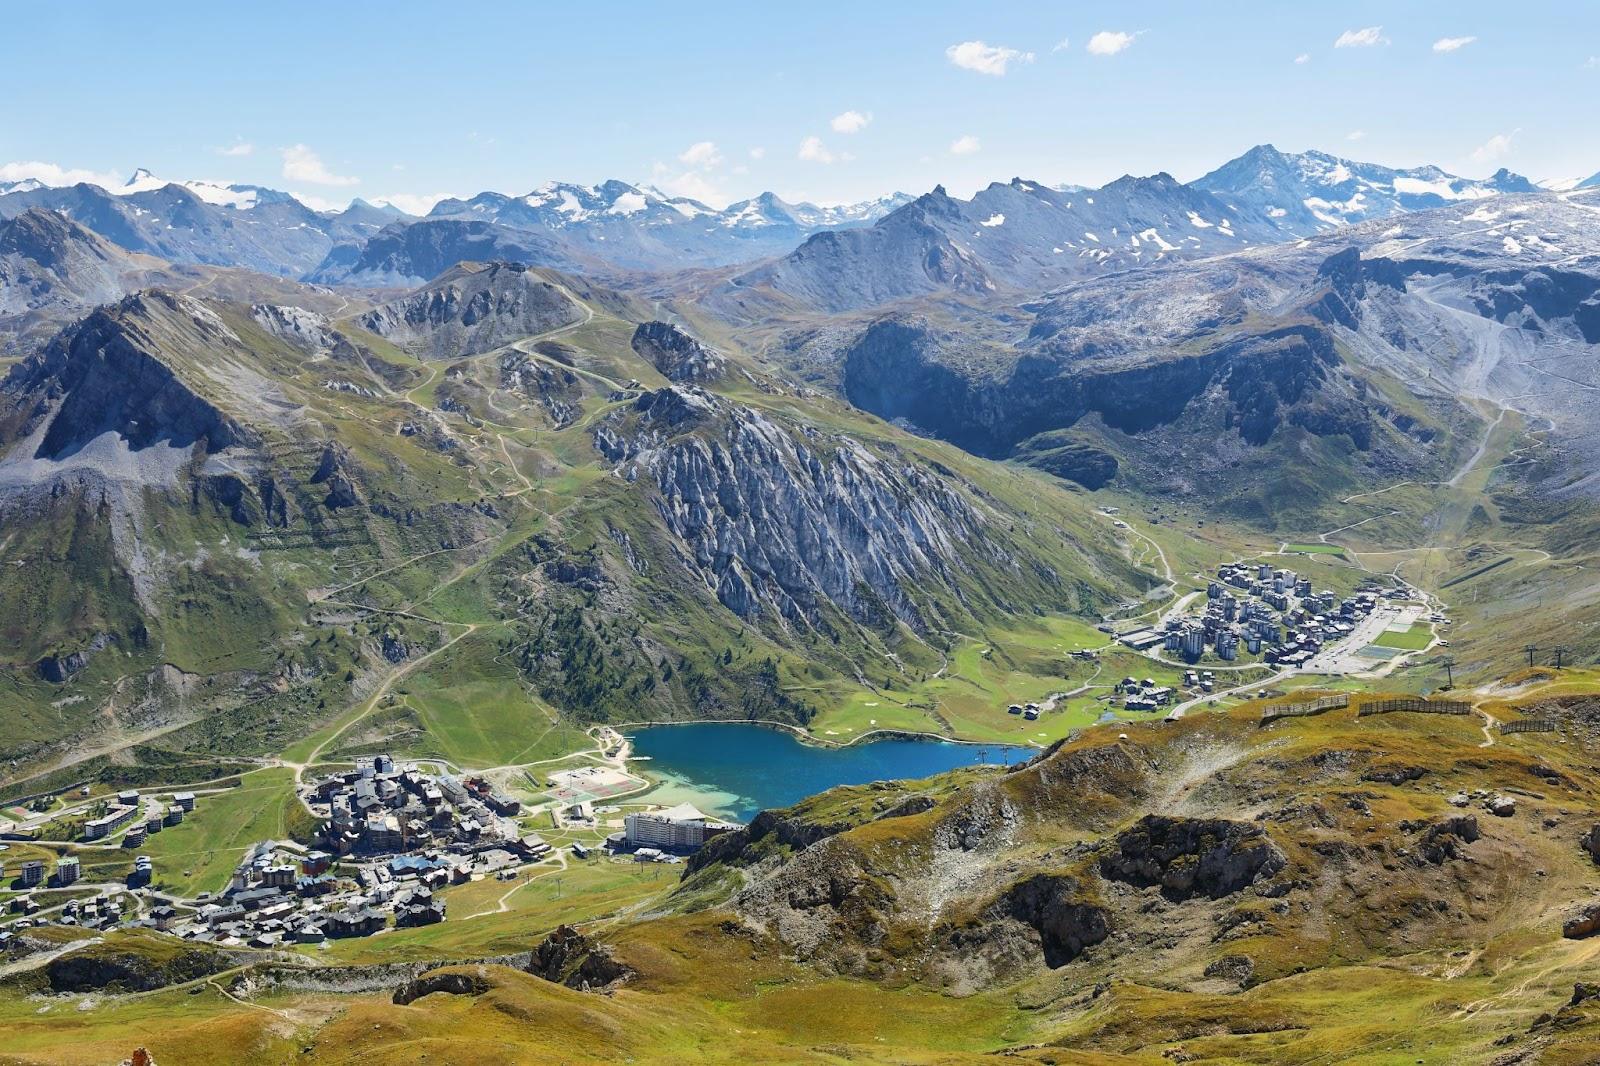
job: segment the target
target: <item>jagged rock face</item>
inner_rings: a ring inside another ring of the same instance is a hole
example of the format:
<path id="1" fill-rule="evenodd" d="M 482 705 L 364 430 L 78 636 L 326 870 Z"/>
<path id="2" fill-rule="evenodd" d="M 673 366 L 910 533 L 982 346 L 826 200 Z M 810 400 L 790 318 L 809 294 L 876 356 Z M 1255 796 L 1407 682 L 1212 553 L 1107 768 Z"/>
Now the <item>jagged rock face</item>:
<path id="1" fill-rule="evenodd" d="M 1600 900 L 1583 905 L 1572 912 L 1563 922 L 1562 933 L 1563 937 L 1569 939 L 1584 939 L 1600 933 Z"/>
<path id="2" fill-rule="evenodd" d="M 1112 928 L 1110 912 L 1106 908 L 1083 898 L 1079 881 L 1071 877 L 1039 875 L 1013 885 L 991 911 L 992 917 L 1009 917 L 1032 927 L 1038 934 L 1046 966 L 1057 968 L 1071 962 L 1088 948 L 1106 939 Z"/>
<path id="3" fill-rule="evenodd" d="M 552 424 L 558 428 L 571 424 L 582 414 L 582 400 L 585 393 L 583 379 L 572 370 L 534 359 L 519 350 L 510 350 L 501 356 L 499 362 L 499 385 L 503 389 L 519 393 L 537 401 L 544 409 Z"/>
<path id="4" fill-rule="evenodd" d="M 1437 866 L 1448 860 L 1462 858 L 1465 854 L 1464 846 L 1479 839 L 1480 833 L 1476 817 L 1469 815 L 1455 815 L 1426 828 L 1418 843 L 1419 853 L 1424 860 Z"/>
<path id="5" fill-rule="evenodd" d="M 978 542 L 986 526 L 982 514 L 944 479 L 909 462 L 896 463 L 845 437 L 805 436 L 779 426 L 763 414 L 698 391 L 672 388 L 643 396 L 634 406 L 640 417 L 631 437 L 621 436 L 621 421 L 596 432 L 596 444 L 630 480 L 645 474 L 656 483 L 658 511 L 669 530 L 684 544 L 694 565 L 724 605 L 747 619 L 771 610 L 789 621 L 812 621 L 829 601 L 863 624 L 883 624 L 888 614 L 917 628 L 923 621 L 911 588 L 916 579 L 932 576 L 948 582 L 962 559 L 958 544 Z"/>
<path id="6" fill-rule="evenodd" d="M 30 419 L 44 416 L 49 406 L 60 403 L 35 453 L 40 458 L 56 458 L 72 453 L 103 433 L 115 433 L 136 451 L 160 442 L 182 449 L 203 442 L 207 451 L 216 452 L 248 440 L 248 431 L 182 382 L 160 358 L 159 348 L 142 329 L 146 302 L 163 305 L 167 313 L 178 312 L 200 332 L 222 341 L 228 331 L 214 315 L 187 298 L 154 292 L 132 295 L 116 307 L 99 310 L 75 326 L 62 332 L 44 351 L 13 368 L 0 385 L 14 412 Z M 26 424 L 5 435 L 13 439 L 33 428 Z"/>
<path id="7" fill-rule="evenodd" d="M 669 323 L 653 321 L 639 324 L 631 340 L 632 349 L 646 359 L 670 381 L 677 383 L 706 383 L 720 378 L 724 372 L 724 364 L 720 354 Z"/>
<path id="8" fill-rule="evenodd" d="M 267 332 L 310 352 L 324 352 L 338 345 L 339 337 L 325 316 L 299 307 L 268 304 L 254 304 L 250 310 L 252 319 Z"/>
<path id="9" fill-rule="evenodd" d="M 354 506 L 361 502 L 355 487 L 356 483 L 348 455 L 343 448 L 335 444 L 329 444 L 324 447 L 318 467 L 310 479 L 310 484 L 326 486 L 327 491 L 323 501 L 324 505 L 333 510 Z"/>
<path id="10" fill-rule="evenodd" d="M 545 980 L 582 991 L 609 989 L 626 981 L 636 972 L 613 955 L 609 947 L 598 944 L 571 926 L 562 925 L 548 935 L 533 952 L 527 971 Z"/>
<path id="11" fill-rule="evenodd" d="M 362 315 L 358 320 L 361 327 L 404 347 L 432 357 L 450 357 L 491 351 L 514 340 L 580 321 L 584 317 L 581 308 L 561 290 L 517 263 L 498 262 L 485 265 L 459 265 L 413 294 Z"/>
<path id="12" fill-rule="evenodd" d="M 1118 835 L 1100 862 L 1101 876 L 1141 887 L 1159 886 L 1166 897 L 1179 900 L 1202 894 L 1214 899 L 1236 892 L 1262 878 L 1271 877 L 1287 864 L 1283 854 L 1258 825 L 1221 819 L 1193 819 L 1146 815 L 1136 826 Z"/>

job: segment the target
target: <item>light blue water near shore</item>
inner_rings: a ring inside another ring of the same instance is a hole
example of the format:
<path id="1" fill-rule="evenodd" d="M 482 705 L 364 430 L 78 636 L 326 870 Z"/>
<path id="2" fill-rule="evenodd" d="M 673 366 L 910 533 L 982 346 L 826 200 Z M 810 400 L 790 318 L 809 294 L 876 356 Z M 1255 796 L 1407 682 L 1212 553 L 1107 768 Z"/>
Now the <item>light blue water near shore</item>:
<path id="1" fill-rule="evenodd" d="M 835 748 L 805 744 L 789 731 L 745 723 L 695 723 L 646 727 L 633 732 L 635 755 L 650 758 L 638 767 L 662 781 L 660 786 L 642 798 L 657 803 L 690 802 L 710 813 L 745 822 L 762 809 L 784 807 L 834 786 L 894 779 L 915 779 L 982 762 L 1009 765 L 1035 755 L 1035 749 L 994 745 L 956 744 L 942 741 L 886 738 Z"/>

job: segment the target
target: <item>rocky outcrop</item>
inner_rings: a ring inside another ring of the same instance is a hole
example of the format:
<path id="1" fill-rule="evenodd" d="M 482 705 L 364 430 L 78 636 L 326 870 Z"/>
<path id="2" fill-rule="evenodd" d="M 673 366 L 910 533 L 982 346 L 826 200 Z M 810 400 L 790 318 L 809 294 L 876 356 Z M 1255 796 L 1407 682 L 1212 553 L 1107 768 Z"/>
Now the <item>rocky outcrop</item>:
<path id="1" fill-rule="evenodd" d="M 897 619 L 919 629 L 924 621 L 912 588 L 919 579 L 950 583 L 965 564 L 960 545 L 985 542 L 992 561 L 1001 549 L 985 537 L 986 518 L 947 478 L 913 461 L 880 456 L 851 438 L 786 428 L 759 411 L 737 405 L 692 387 L 674 387 L 643 395 L 634 405 L 634 419 L 617 417 L 596 429 L 595 444 L 629 481 L 645 476 L 655 483 L 659 515 L 722 604 L 747 619 L 772 611 L 789 622 L 813 622 L 830 602 L 862 624 L 881 627 Z"/>
<path id="2" fill-rule="evenodd" d="M 535 359 L 522 351 L 512 349 L 499 358 L 499 388 L 519 393 L 538 402 L 544 408 L 555 428 L 565 427 L 582 414 L 583 381 L 573 370 Z"/>
<path id="3" fill-rule="evenodd" d="M 1589 829 L 1580 840 L 1581 846 L 1595 864 L 1600 865 L 1600 822 Z"/>
<path id="4" fill-rule="evenodd" d="M 1084 894 L 1083 887 L 1076 877 L 1040 874 L 1013 885 L 991 911 L 991 916 L 1012 918 L 1029 926 L 1037 932 L 1045 964 L 1053 969 L 1071 962 L 1090 947 L 1105 940 L 1112 931 L 1111 914 L 1106 908 Z"/>
<path id="5" fill-rule="evenodd" d="M 136 943 L 102 943 L 75 950 L 51 960 L 45 967 L 45 975 L 52 992 L 89 992 L 109 989 L 126 992 L 149 991 L 218 973 L 235 964 L 228 952 L 160 938 L 141 939 Z"/>
<path id="6" fill-rule="evenodd" d="M 1354 329 L 1359 327 L 1362 313 L 1361 303 L 1367 297 L 1369 284 L 1386 287 L 1403 293 L 1405 289 L 1404 273 L 1398 263 L 1382 257 L 1363 259 L 1359 248 L 1349 247 L 1327 258 L 1318 268 L 1317 278 L 1325 287 L 1321 295 L 1315 298 L 1308 307 L 1311 313 L 1324 321 Z"/>
<path id="7" fill-rule="evenodd" d="M 328 444 L 323 449 L 318 466 L 309 480 L 311 484 L 325 486 L 326 492 L 322 504 L 332 510 L 355 506 L 361 501 L 356 491 L 351 462 L 345 450 L 336 444 Z"/>
<path id="8" fill-rule="evenodd" d="M 716 380 L 723 376 L 725 366 L 721 355 L 670 323 L 652 321 L 639 324 L 631 340 L 631 348 L 648 362 L 671 382 L 700 384 Z"/>
<path id="9" fill-rule="evenodd" d="M 486 993 L 491 987 L 490 982 L 482 975 L 458 969 L 442 969 L 429 972 L 404 984 L 393 993 L 392 1002 L 398 1005 L 407 1005 L 425 996 L 437 993 L 452 995 L 477 996 Z"/>
<path id="10" fill-rule="evenodd" d="M 109 646 L 114 639 L 108 634 L 99 632 L 84 647 L 68 652 L 56 652 L 42 658 L 35 664 L 35 671 L 41 679 L 54 684 L 62 684 L 69 680 L 87 667 L 93 655 Z"/>
<path id="11" fill-rule="evenodd" d="M 582 991 L 606 990 L 625 982 L 634 975 L 633 969 L 616 959 L 608 947 L 597 944 L 571 926 L 562 925 L 552 932 L 535 950 L 527 968 L 529 972 L 545 980 Z"/>
<path id="12" fill-rule="evenodd" d="M 1455 815 L 1429 826 L 1422 835 L 1417 844 L 1418 853 L 1424 861 L 1434 865 L 1439 865 L 1448 860 L 1462 858 L 1465 854 L 1464 846 L 1479 839 L 1480 833 L 1476 817 L 1471 815 Z"/>
<path id="13" fill-rule="evenodd" d="M 541 278 L 522 263 L 495 262 L 487 264 L 462 263 L 408 296 L 361 315 L 357 320 L 362 328 L 426 357 L 442 358 L 486 352 L 525 337 L 583 320 L 583 309 L 559 287 Z"/>
<path id="14" fill-rule="evenodd" d="M 1108 879 L 1142 887 L 1159 886 L 1164 896 L 1179 901 L 1199 894 L 1214 899 L 1235 893 L 1261 879 L 1270 878 L 1286 865 L 1285 856 L 1258 825 L 1222 819 L 1195 819 L 1147 814 L 1133 827 L 1116 836 L 1100 859 L 1100 873 Z"/>

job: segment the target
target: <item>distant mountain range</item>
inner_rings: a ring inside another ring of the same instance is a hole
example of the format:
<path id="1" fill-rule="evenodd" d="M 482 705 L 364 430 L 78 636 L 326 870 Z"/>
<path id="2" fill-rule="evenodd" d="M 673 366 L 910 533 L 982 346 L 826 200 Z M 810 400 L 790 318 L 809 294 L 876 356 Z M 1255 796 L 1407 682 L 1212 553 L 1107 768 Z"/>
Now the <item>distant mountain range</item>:
<path id="1" fill-rule="evenodd" d="M 863 230 L 815 235 L 790 254 L 735 277 L 711 297 L 714 305 L 733 316 L 763 313 L 773 301 L 836 311 L 874 306 L 894 300 L 943 291 L 979 294 L 1002 287 L 1042 288 L 1090 275 L 1178 260 L 1201 258 L 1265 243 L 1280 243 L 1358 222 L 1503 195 L 1541 193 L 1529 180 L 1503 169 L 1484 182 L 1461 178 L 1433 166 L 1399 170 L 1314 152 L 1289 154 L 1263 144 L 1192 183 L 1183 184 L 1164 173 L 1145 178 L 1124 176 L 1099 189 L 1057 187 L 1020 179 L 992 184 L 967 201 L 952 198 L 940 187 Z"/>
<path id="2" fill-rule="evenodd" d="M 396 248 L 442 249 L 473 244 L 493 249 L 495 257 L 569 269 L 651 270 L 722 266 L 782 255 L 816 232 L 867 226 L 913 199 L 903 192 L 857 204 L 832 207 L 788 203 L 770 192 L 717 210 L 699 201 L 613 180 L 592 187 L 551 182 L 522 197 L 486 191 L 468 200 L 444 199 L 422 221 L 397 223 L 358 250 L 343 245 L 312 276 L 312 280 L 361 284 L 411 284 L 431 278 L 447 263 L 427 252 L 414 259 L 397 258 Z"/>
<path id="3" fill-rule="evenodd" d="M 54 209 L 125 250 L 150 253 L 172 262 L 242 267 L 287 278 L 367 287 L 416 286 L 464 260 L 503 260 L 584 272 L 658 271 L 750 265 L 712 295 L 725 312 L 771 299 L 838 311 L 938 291 L 982 293 L 998 287 L 1047 285 L 1090 274 L 1219 254 L 1255 244 L 1288 240 L 1362 221 L 1495 196 L 1548 191 L 1505 169 L 1484 180 L 1466 179 L 1431 166 L 1399 170 L 1318 152 L 1286 153 L 1262 144 L 1187 185 L 1165 174 L 1119 179 L 1096 190 L 1017 178 L 960 201 L 939 188 L 916 199 L 901 193 L 836 208 L 787 202 L 770 192 L 717 209 L 699 201 L 616 180 L 590 186 L 552 182 L 520 197 L 493 192 L 439 202 L 424 219 L 356 199 L 343 211 L 315 211 L 287 193 L 254 185 L 198 181 L 166 182 L 143 169 L 114 191 L 88 184 L 52 188 L 32 179 L 0 186 L 0 220 L 34 208 Z M 1565 189 L 1600 185 L 1599 176 L 1560 184 Z"/>
<path id="4" fill-rule="evenodd" d="M 442 261 L 421 253 L 414 261 L 396 250 L 458 247 L 540 265 L 635 270 L 727 265 L 780 255 L 820 229 L 868 225 L 912 199 L 899 193 L 858 204 L 830 207 L 787 203 L 771 192 L 718 210 L 701 202 L 614 180 L 593 187 L 552 182 L 521 198 L 486 191 L 468 200 L 442 200 L 424 220 L 358 199 L 342 211 L 315 211 L 288 193 L 255 185 L 194 181 L 169 182 L 141 168 L 123 185 L 113 189 L 85 183 L 56 188 L 32 179 L 0 185 L 0 218 L 13 217 L 31 208 L 52 208 L 127 250 L 153 254 L 174 262 L 244 267 L 278 276 L 371 285 L 413 284 L 430 279 L 462 257 Z M 436 232 L 405 239 L 399 232 L 419 223 Z"/>

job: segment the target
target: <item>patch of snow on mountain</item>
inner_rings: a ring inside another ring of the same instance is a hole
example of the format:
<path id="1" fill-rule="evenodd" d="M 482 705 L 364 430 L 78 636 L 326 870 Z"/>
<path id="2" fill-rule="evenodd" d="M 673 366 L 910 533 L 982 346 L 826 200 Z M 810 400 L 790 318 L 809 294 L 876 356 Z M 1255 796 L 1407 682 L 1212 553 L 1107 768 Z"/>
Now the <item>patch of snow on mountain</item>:
<path id="1" fill-rule="evenodd" d="M 620 215 L 630 215 L 644 210 L 648 207 L 648 202 L 643 194 L 636 192 L 626 192 L 619 195 L 614 202 L 607 210 L 607 214 Z"/>

